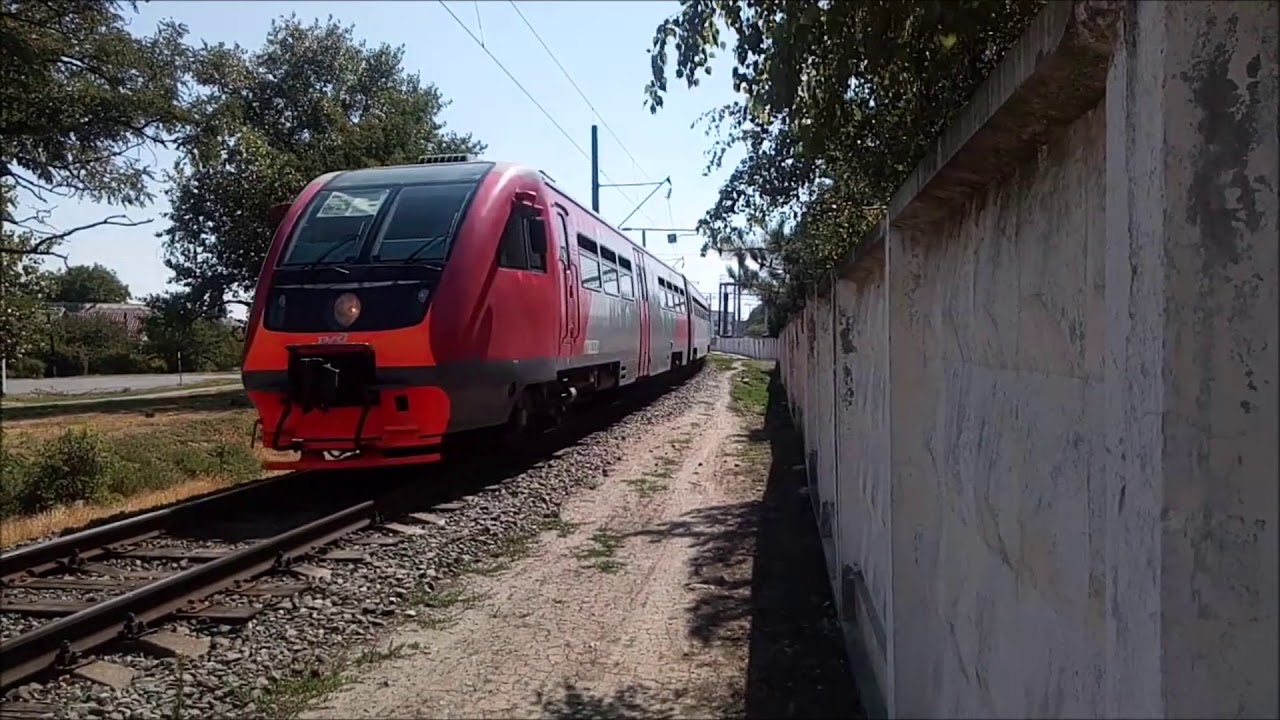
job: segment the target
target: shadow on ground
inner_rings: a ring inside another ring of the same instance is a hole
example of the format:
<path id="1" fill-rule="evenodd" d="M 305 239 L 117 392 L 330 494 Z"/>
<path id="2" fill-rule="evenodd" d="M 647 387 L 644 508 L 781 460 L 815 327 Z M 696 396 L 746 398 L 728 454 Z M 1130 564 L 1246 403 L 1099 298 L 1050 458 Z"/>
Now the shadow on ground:
<path id="1" fill-rule="evenodd" d="M 570 682 L 562 685 L 562 696 L 554 699 L 543 697 L 538 698 L 544 717 L 565 720 L 595 720 L 603 718 L 633 718 L 637 720 L 668 720 L 678 717 L 669 701 L 659 693 L 639 685 L 630 685 L 607 697 L 582 690 Z"/>
<path id="2" fill-rule="evenodd" d="M 771 377 L 765 424 L 740 438 L 762 453 L 757 461 L 745 455 L 740 464 L 764 463 L 769 467 L 761 500 L 701 509 L 666 524 L 634 534 L 655 543 L 681 538 L 696 548 L 688 583 L 697 598 L 688 609 L 687 633 L 703 644 L 746 649 L 746 682 L 715 699 L 713 711 L 716 717 L 778 718 L 859 718 L 865 716 L 849 671 L 811 503 L 806 493 L 802 440 L 790 421 L 784 391 L 774 370 Z M 539 699 L 545 718 L 676 718 L 672 697 L 641 686 L 630 686 L 612 696 L 597 696 L 569 684 L 556 702 Z"/>

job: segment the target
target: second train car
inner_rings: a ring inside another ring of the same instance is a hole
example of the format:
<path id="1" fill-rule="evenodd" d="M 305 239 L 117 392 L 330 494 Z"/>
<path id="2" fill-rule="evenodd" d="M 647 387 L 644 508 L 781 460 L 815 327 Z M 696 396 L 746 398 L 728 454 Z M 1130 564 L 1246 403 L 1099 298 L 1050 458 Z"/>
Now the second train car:
<path id="1" fill-rule="evenodd" d="M 312 180 L 290 204 L 276 207 L 277 228 L 261 271 L 250 313 L 242 371 L 244 385 L 258 412 L 264 445 L 301 454 L 295 460 L 266 462 L 268 469 L 330 468 L 418 463 L 436 460 L 446 435 L 495 427 L 516 436 L 553 426 L 577 397 L 701 364 L 710 349 L 710 308 L 688 279 L 567 195 L 546 174 L 522 165 L 439 155 L 411 165 L 332 172 Z"/>

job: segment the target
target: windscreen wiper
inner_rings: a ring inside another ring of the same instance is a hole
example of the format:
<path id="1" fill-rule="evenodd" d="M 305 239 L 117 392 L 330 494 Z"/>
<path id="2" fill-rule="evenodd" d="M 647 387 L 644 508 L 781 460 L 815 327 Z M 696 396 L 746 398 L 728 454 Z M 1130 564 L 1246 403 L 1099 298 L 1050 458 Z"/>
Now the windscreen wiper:
<path id="1" fill-rule="evenodd" d="M 410 263 L 421 253 L 427 249 L 435 247 L 439 242 L 447 239 L 448 235 L 443 235 L 428 239 L 422 245 L 407 256 L 398 262 Z M 425 261 L 428 263 L 433 263 L 440 266 L 439 269 L 443 269 L 443 265 L 437 261 Z"/>
<path id="2" fill-rule="evenodd" d="M 350 274 L 348 270 L 338 265 L 332 264 L 327 264 L 323 262 L 329 255 L 341 248 L 345 247 L 351 243 L 358 240 L 362 237 L 364 228 L 362 224 L 360 229 L 344 238 L 341 242 L 335 244 L 328 249 L 313 261 L 302 265 L 301 269 L 306 270 L 314 270 L 324 266 L 338 271 L 344 274 Z"/>

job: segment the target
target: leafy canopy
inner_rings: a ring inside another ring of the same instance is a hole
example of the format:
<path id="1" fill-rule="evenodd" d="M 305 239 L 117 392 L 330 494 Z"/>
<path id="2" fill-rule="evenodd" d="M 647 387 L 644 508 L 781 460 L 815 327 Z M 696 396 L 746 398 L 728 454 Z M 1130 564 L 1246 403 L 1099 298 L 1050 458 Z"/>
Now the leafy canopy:
<path id="1" fill-rule="evenodd" d="M 53 343 L 61 354 L 75 359 L 84 375 L 93 371 L 92 363 L 104 357 L 128 352 L 132 343 L 124 324 L 106 315 L 93 313 L 68 313 L 61 316 L 51 327 L 54 337 Z"/>
<path id="2" fill-rule="evenodd" d="M 11 362 L 24 355 L 40 344 L 46 333 L 47 319 L 43 310 L 48 287 L 48 277 L 42 271 L 37 257 L 27 252 L 37 245 L 38 239 L 30 232 L 13 232 L 6 226 L 0 233 L 0 256 L 0 356 Z"/>
<path id="3" fill-rule="evenodd" d="M 413 162 L 424 153 L 482 152 L 485 146 L 471 137 L 446 131 L 439 115 L 448 104 L 435 86 L 402 69 L 404 47 L 369 47 L 353 38 L 352 28 L 330 20 L 306 25 L 291 15 L 273 23 L 263 48 L 251 52 L 239 46 L 207 45 L 201 50 L 197 79 L 204 92 L 194 105 L 200 129 L 171 172 L 169 228 L 163 231 L 166 263 L 194 302 L 205 308 L 216 308 L 228 301 L 237 302 L 253 288 L 274 230 L 267 218 L 273 204 L 291 200 L 313 178 L 329 171 Z"/>
<path id="4" fill-rule="evenodd" d="M 114 214 L 79 228 L 59 229 L 48 225 L 49 215 L 58 199 L 70 198 L 101 202 L 124 208 L 141 208 L 153 199 L 148 184 L 154 174 L 140 151 L 144 145 L 169 145 L 186 126 L 185 97 L 192 50 L 183 43 L 186 27 L 164 21 L 151 37 L 134 37 L 127 28 L 125 11 L 136 12 L 135 4 L 108 0 L 3 0 L 0 4 L 0 66 L 4 67 L 0 92 L 0 191 L 4 196 L 3 222 L 28 233 L 35 242 L 20 246 L 4 246 L 0 254 L 54 254 L 59 241 L 79 231 L 99 225 L 140 225 L 123 214 Z M 15 195 L 22 194 L 21 212 Z"/>
<path id="5" fill-rule="evenodd" d="M 96 263 L 92 265 L 73 265 L 59 272 L 50 273 L 49 279 L 51 288 L 48 299 L 54 301 L 78 303 L 118 303 L 127 302 L 131 296 L 128 286 L 121 281 L 115 271 Z"/>
<path id="6" fill-rule="evenodd" d="M 867 232 L 898 187 L 1045 2 L 1041 0 L 893 0 L 798 2 L 779 0 L 684 0 L 680 11 L 657 27 L 650 54 L 652 81 L 645 88 L 652 113 L 661 109 L 670 74 L 692 89 L 711 71 L 716 52 L 732 50 L 732 83 L 740 98 L 703 116 L 715 141 L 709 153 L 709 169 L 719 167 L 726 149 L 739 144 L 747 150 L 699 225 L 710 240 L 702 251 L 776 256 L 763 275 L 772 293 L 793 304 Z"/>
<path id="7" fill-rule="evenodd" d="M 195 311 L 191 302 L 181 293 L 170 292 L 148 296 L 144 301 L 151 311 L 145 323 L 146 349 L 152 355 L 163 360 L 168 370 L 177 371 L 179 354 L 183 370 L 190 371 L 216 370 L 234 366 L 239 360 L 243 339 L 228 322 L 226 318 L 211 318 Z"/>

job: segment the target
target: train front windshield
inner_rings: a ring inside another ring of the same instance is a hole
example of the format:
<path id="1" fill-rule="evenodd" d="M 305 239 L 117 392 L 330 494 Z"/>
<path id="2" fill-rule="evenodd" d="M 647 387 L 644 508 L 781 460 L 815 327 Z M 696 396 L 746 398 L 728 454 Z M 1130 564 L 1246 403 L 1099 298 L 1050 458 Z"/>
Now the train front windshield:
<path id="1" fill-rule="evenodd" d="M 317 263 L 341 265 L 388 262 L 424 262 L 443 263 L 447 256 L 450 242 L 475 182 L 326 189 L 317 194 L 296 227 L 280 265 L 284 267 Z"/>

